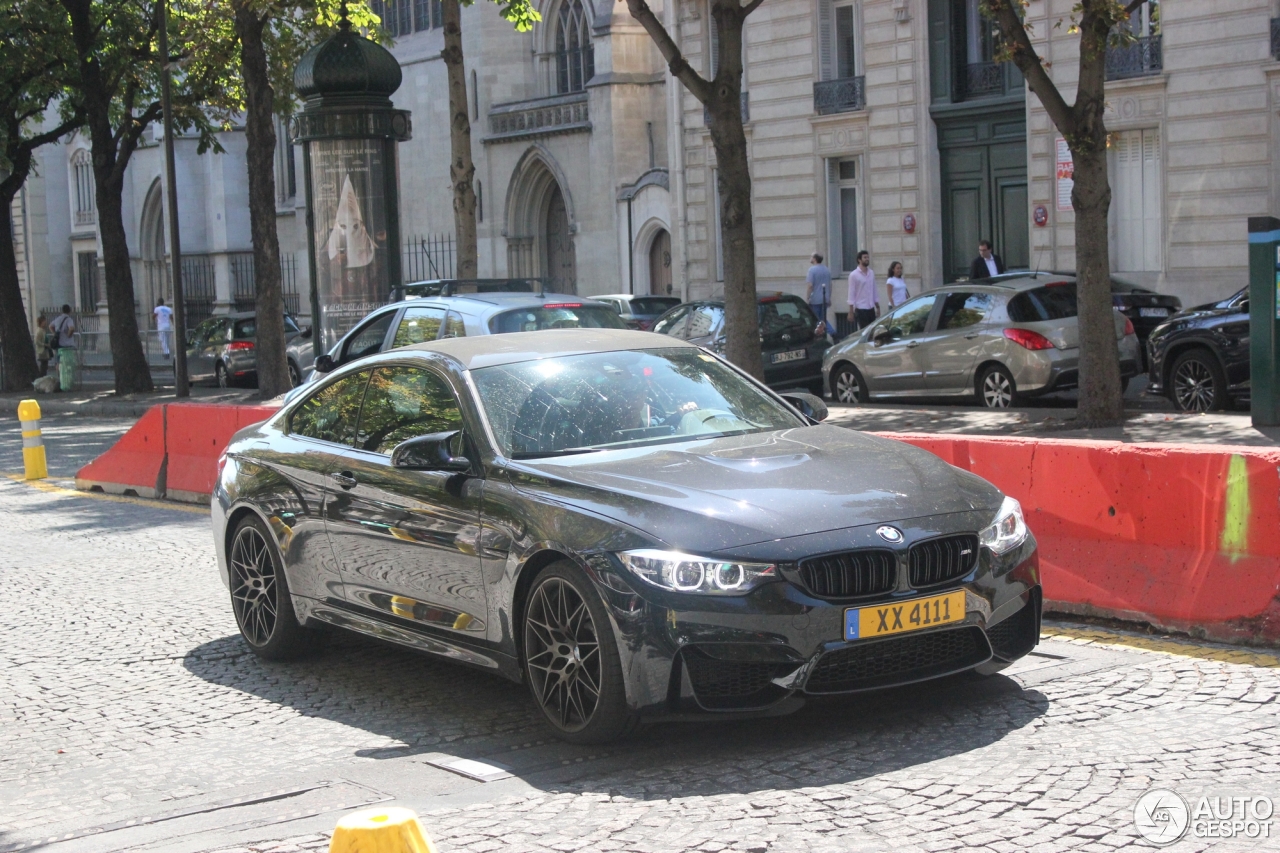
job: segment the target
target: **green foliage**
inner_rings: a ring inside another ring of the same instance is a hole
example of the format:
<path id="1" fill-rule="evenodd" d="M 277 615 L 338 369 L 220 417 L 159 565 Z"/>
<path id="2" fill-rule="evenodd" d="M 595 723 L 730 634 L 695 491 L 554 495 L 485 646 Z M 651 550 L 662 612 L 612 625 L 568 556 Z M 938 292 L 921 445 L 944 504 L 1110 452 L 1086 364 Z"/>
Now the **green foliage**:
<path id="1" fill-rule="evenodd" d="M 70 32 L 58 7 L 42 0 L 18 0 L 0 5 L 0 42 L 7 46 L 0 54 L 0 168 L 7 172 L 25 168 L 18 160 L 27 156 L 36 145 L 48 140 L 43 120 L 47 109 L 64 94 L 62 82 L 66 77 L 68 58 L 75 54 Z M 72 102 L 61 99 L 59 120 L 48 122 L 48 129 L 64 132 L 79 124 L 79 117 Z"/>

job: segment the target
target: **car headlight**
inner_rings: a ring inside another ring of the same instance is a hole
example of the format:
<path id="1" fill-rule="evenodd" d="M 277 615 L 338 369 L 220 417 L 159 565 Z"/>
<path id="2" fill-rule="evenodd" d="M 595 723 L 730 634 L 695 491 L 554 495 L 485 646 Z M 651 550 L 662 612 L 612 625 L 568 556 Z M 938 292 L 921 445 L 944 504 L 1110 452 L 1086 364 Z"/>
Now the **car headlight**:
<path id="1" fill-rule="evenodd" d="M 980 544 L 996 554 L 1001 555 L 1021 545 L 1027 537 L 1028 531 L 1020 504 L 1016 499 L 1006 496 L 992 524 L 979 533 Z"/>
<path id="2" fill-rule="evenodd" d="M 777 578 L 776 566 L 772 564 L 728 562 L 670 551 L 643 549 L 617 553 L 617 557 L 630 572 L 650 584 L 666 590 L 690 593 L 720 595 L 743 595 L 761 584 Z"/>

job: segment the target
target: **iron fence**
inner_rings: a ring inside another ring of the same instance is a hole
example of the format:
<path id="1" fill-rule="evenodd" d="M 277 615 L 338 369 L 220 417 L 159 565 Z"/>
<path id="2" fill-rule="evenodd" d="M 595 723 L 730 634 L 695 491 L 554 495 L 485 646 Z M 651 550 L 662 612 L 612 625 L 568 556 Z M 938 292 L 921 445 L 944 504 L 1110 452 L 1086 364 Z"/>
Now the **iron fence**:
<path id="1" fill-rule="evenodd" d="M 1138 38 L 1129 44 L 1107 48 L 1106 57 L 1106 80 L 1116 80 L 1161 73 L 1163 67 L 1162 44 L 1162 36 L 1160 34 Z"/>
<path id="2" fill-rule="evenodd" d="M 866 109 L 865 76 L 858 76 L 849 78 L 814 82 L 814 110 L 820 115 L 859 111 Z"/>
<path id="3" fill-rule="evenodd" d="M 451 279 L 455 278 L 455 249 L 454 236 L 450 234 L 411 237 L 405 240 L 402 247 L 403 264 L 402 269 L 402 278 L 405 283 L 428 280 Z"/>
<path id="4" fill-rule="evenodd" d="M 1271 54 L 1273 58 L 1280 59 L 1280 18 L 1272 18 L 1270 21 L 1270 40 Z"/>
<path id="5" fill-rule="evenodd" d="M 253 310 L 256 304 L 256 279 L 253 252 L 229 254 L 233 306 L 235 311 L 246 311 Z M 281 289 L 286 311 L 295 315 L 299 313 L 301 302 L 297 286 L 297 267 L 296 258 L 291 255 L 282 255 L 280 259 L 281 273 Z"/>

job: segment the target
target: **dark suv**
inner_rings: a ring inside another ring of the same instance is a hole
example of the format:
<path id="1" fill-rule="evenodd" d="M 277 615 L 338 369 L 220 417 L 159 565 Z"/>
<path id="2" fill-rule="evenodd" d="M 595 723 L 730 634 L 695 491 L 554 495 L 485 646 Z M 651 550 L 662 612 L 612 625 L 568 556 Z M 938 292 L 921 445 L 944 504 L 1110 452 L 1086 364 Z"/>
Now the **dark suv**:
<path id="1" fill-rule="evenodd" d="M 1180 411 L 1201 412 L 1224 408 L 1235 398 L 1247 398 L 1250 393 L 1249 295 L 1247 287 L 1224 300 L 1195 307 L 1174 316 L 1151 332 L 1148 343 L 1149 393 L 1165 394 Z"/>
<path id="2" fill-rule="evenodd" d="M 819 397 L 823 392 L 822 364 L 824 355 L 831 344 L 825 331 L 818 332 L 819 321 L 805 301 L 793 295 L 777 292 L 760 294 L 758 298 L 760 338 L 765 383 L 775 389 L 805 388 Z M 651 331 L 690 341 L 722 354 L 724 346 L 724 301 L 697 301 L 682 304 L 670 309 L 654 322 Z"/>

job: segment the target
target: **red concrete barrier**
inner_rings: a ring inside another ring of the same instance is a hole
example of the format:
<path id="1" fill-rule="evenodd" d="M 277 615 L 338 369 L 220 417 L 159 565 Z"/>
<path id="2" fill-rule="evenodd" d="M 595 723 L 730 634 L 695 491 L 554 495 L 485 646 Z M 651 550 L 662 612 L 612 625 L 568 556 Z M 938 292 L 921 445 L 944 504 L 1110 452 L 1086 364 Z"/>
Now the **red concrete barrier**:
<path id="1" fill-rule="evenodd" d="M 245 406 L 189 403 L 155 405 L 110 449 L 76 473 L 77 488 L 98 489 L 112 493 L 197 502 L 207 501 L 214 488 L 217 460 L 235 432 L 244 427 L 264 420 L 276 412 L 278 408 L 268 405 Z"/>
<path id="2" fill-rule="evenodd" d="M 110 450 L 80 469 L 76 475 L 76 486 L 81 489 L 106 491 L 115 494 L 131 494 L 141 497 L 155 498 L 163 496 L 166 452 L 165 439 L 165 407 L 161 405 L 152 408 L 129 429 Z"/>
<path id="3" fill-rule="evenodd" d="M 1141 620 L 1160 627 L 1226 641 L 1280 644 L 1280 450 L 1265 448 L 1139 444 L 1109 442 L 903 434 L 883 434 L 927 449 L 954 465 L 984 477 L 1021 502 L 1029 524 L 1039 542 L 1045 596 L 1050 606 L 1060 611 Z"/>
<path id="4" fill-rule="evenodd" d="M 245 426 L 264 420 L 278 410 L 269 406 L 237 406 L 190 403 L 167 404 L 166 430 L 168 458 L 166 496 L 172 499 L 197 502 L 205 500 L 212 494 L 216 475 L 216 461 L 234 433 Z"/>

